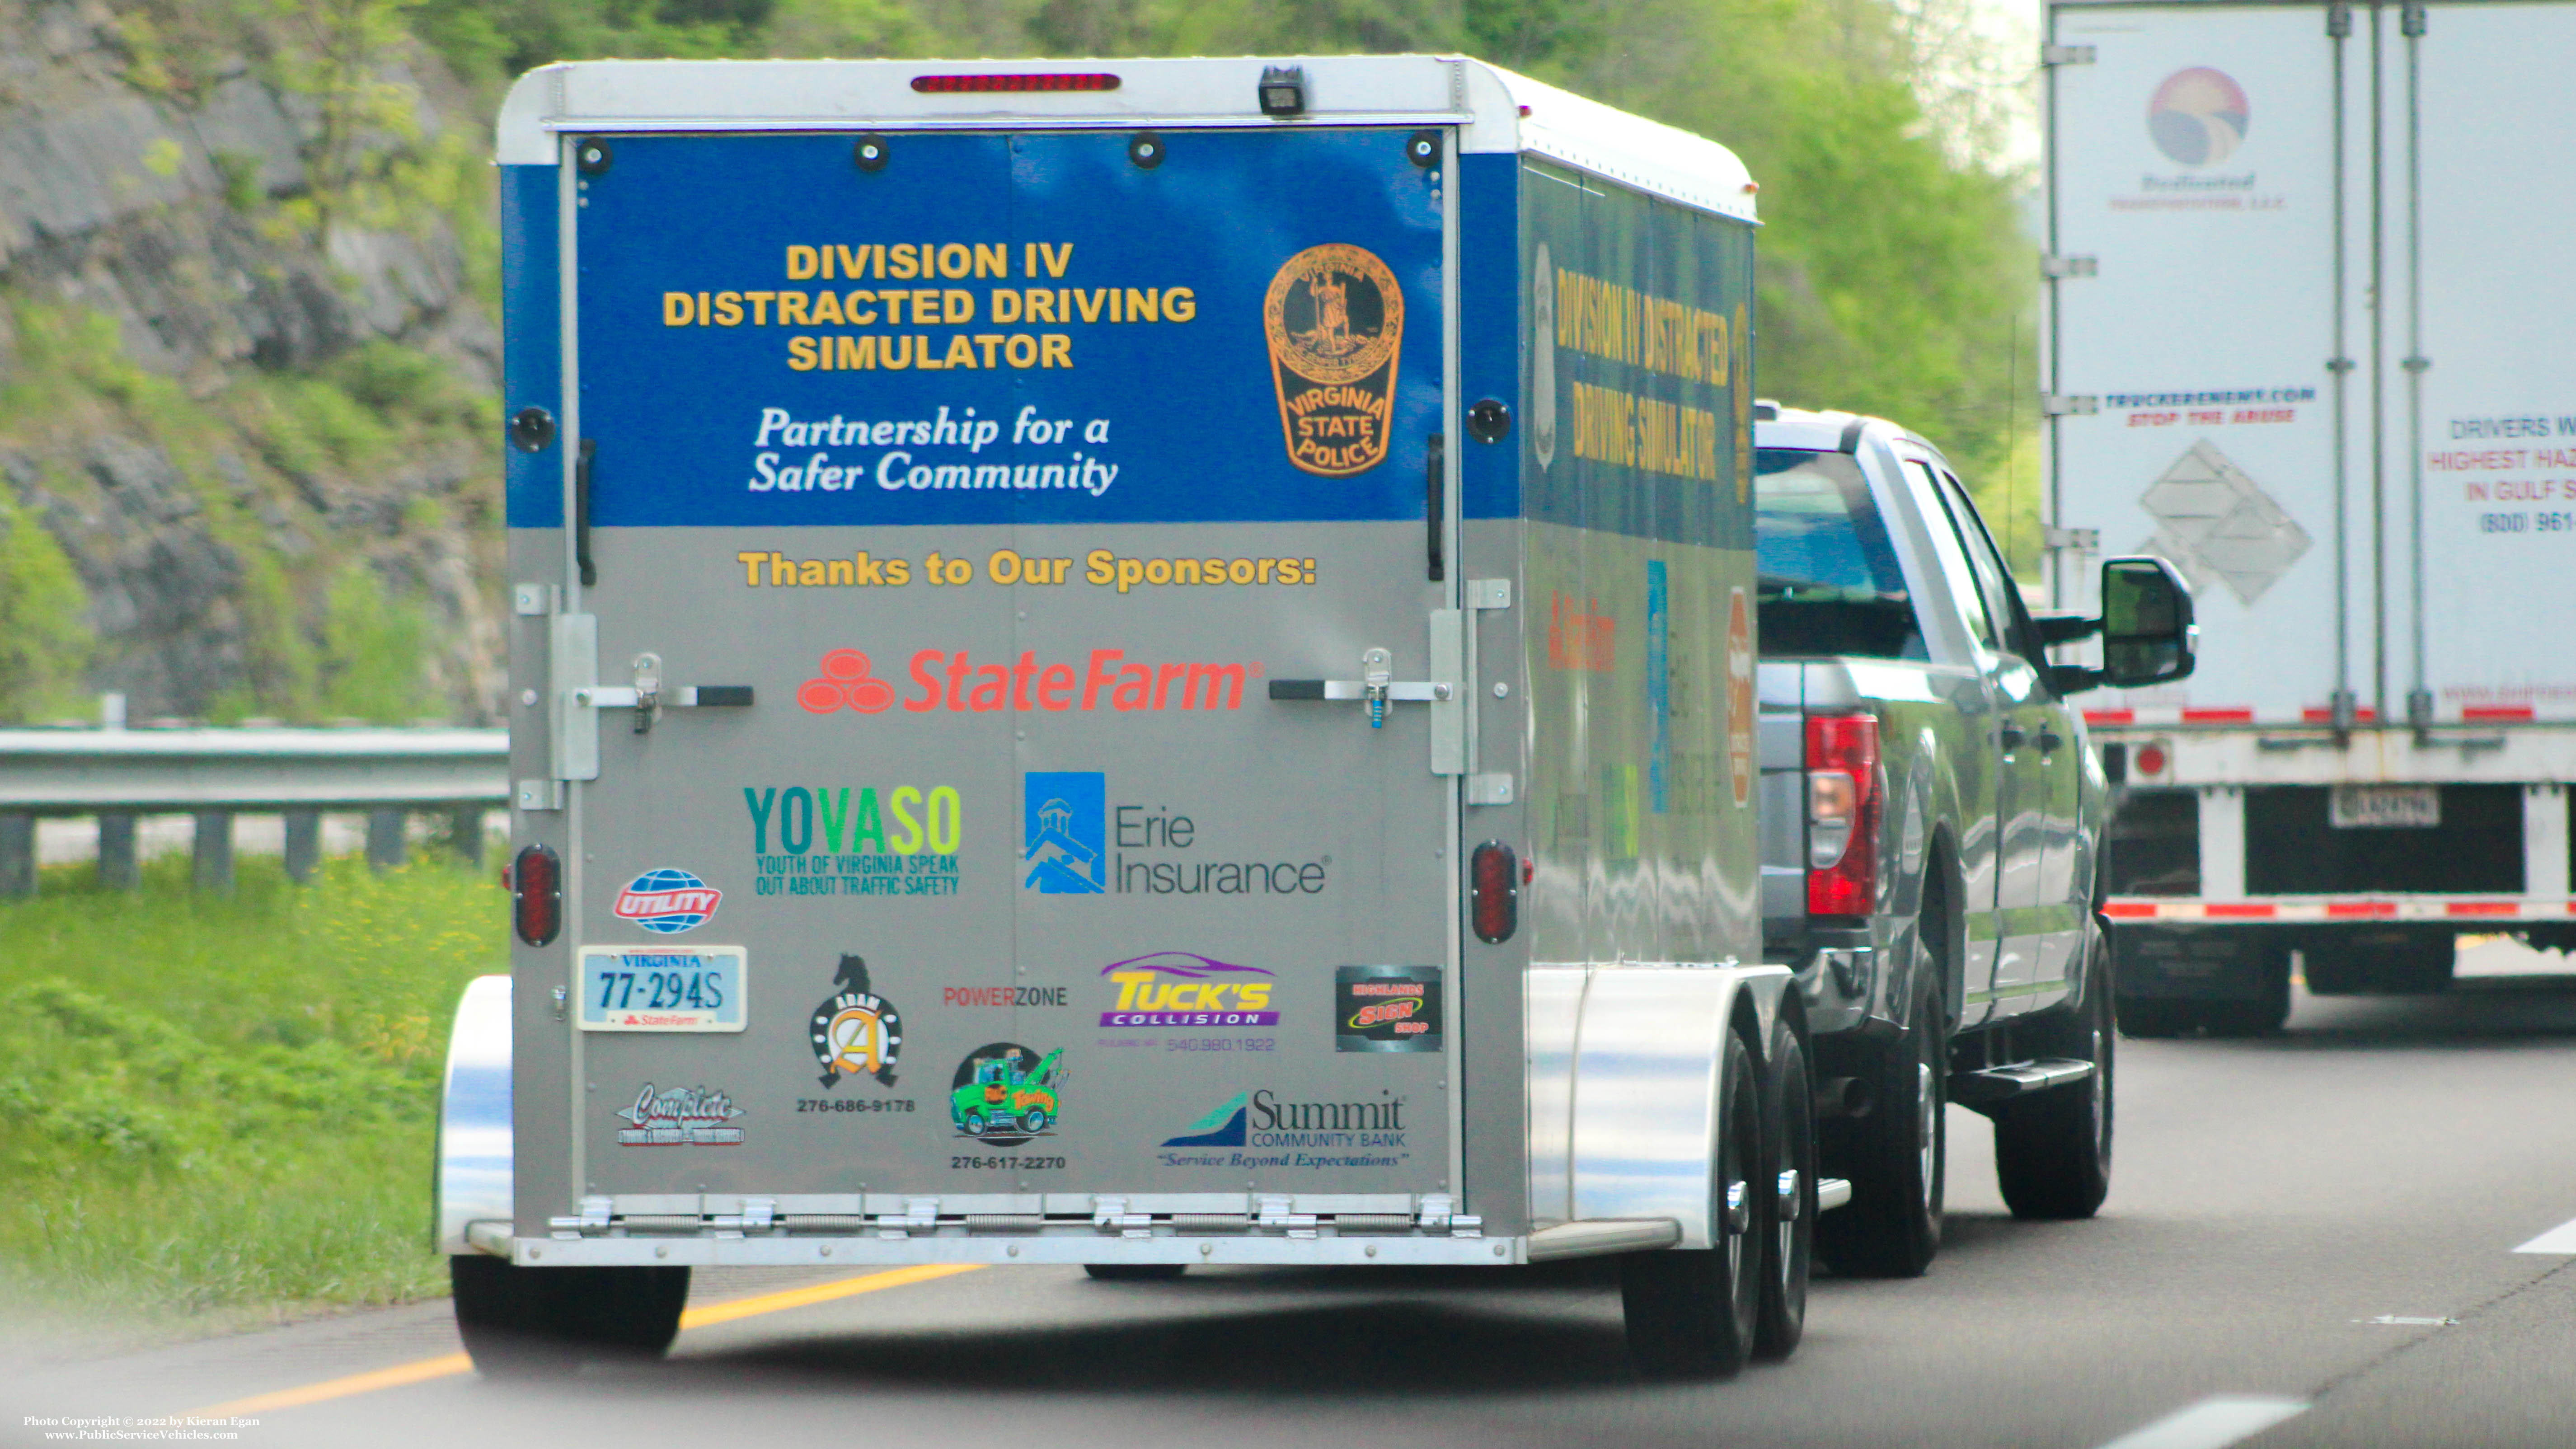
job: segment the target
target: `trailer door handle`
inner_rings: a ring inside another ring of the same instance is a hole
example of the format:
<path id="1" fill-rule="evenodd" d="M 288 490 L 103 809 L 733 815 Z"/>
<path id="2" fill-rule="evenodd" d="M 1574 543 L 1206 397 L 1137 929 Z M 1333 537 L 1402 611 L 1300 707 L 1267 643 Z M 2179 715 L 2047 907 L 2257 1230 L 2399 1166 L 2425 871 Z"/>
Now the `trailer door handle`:
<path id="1" fill-rule="evenodd" d="M 1999 727 L 1998 739 L 2002 751 L 2008 754 L 2016 750 L 2025 742 L 2027 735 L 2017 724 L 2006 722 Z"/>
<path id="2" fill-rule="evenodd" d="M 1362 701 L 1368 698 L 1366 682 L 1359 680 L 1298 679 L 1274 679 L 1268 681 L 1268 696 L 1275 701 Z M 1444 702 L 1456 697 L 1455 684 L 1444 681 L 1393 681 L 1386 685 L 1384 698 L 1397 702 Z"/>
<path id="3" fill-rule="evenodd" d="M 1427 577 L 1430 582 L 1445 581 L 1444 532 L 1445 528 L 1445 435 L 1435 433 L 1430 435 L 1426 455 L 1426 501 Z"/>
<path id="4" fill-rule="evenodd" d="M 576 563 L 581 584 L 586 587 L 596 584 L 596 572 L 591 549 L 591 493 L 593 464 L 597 446 L 595 438 L 583 437 L 577 450 L 574 481 L 574 519 Z"/>
<path id="5" fill-rule="evenodd" d="M 2037 736 L 2039 745 L 2044 754 L 2053 753 L 2065 743 L 2065 738 L 2043 724 Z"/>

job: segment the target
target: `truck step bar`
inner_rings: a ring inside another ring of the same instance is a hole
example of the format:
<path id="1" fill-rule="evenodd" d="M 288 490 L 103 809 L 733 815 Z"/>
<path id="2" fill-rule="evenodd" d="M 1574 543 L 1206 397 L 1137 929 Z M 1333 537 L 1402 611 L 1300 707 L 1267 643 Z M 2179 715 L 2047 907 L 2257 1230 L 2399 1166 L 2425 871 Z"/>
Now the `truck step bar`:
<path id="1" fill-rule="evenodd" d="M 2095 1068 L 2092 1062 L 2070 1059 L 2043 1059 L 1952 1074 L 1949 1080 L 1950 1100 L 1962 1106 L 1980 1108 L 2036 1092 L 2077 1083 L 2092 1077 Z"/>

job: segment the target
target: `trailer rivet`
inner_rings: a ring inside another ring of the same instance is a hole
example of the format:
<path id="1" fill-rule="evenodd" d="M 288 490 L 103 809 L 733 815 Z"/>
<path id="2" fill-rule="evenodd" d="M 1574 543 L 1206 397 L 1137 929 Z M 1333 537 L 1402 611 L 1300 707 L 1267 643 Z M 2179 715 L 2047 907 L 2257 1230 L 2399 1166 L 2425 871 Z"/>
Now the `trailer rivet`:
<path id="1" fill-rule="evenodd" d="M 1365 1247 L 1364 1254 L 1366 1257 L 1375 1258 L 1378 1254 L 1378 1249 L 1376 1245 L 1372 1244 Z"/>
<path id="2" fill-rule="evenodd" d="M 1019 1245 L 1014 1244 L 1007 1247 L 1007 1255 L 1015 1258 L 1020 1255 L 1020 1249 Z"/>
<path id="3" fill-rule="evenodd" d="M 1203 1242 L 1200 1247 L 1200 1251 L 1203 1257 L 1212 1256 L 1213 1250 L 1213 1242 Z"/>
<path id="4" fill-rule="evenodd" d="M 1499 1257 L 1506 1255 L 1506 1248 L 1504 1244 L 1497 1242 L 1494 1246 L 1494 1254 Z"/>
<path id="5" fill-rule="evenodd" d="M 538 1248 L 532 1247 L 528 1251 L 528 1257 L 532 1260 L 540 1258 L 542 1254 L 542 1250 Z"/>
<path id="6" fill-rule="evenodd" d="M 819 1255 L 823 1257 L 830 1257 L 833 1250 L 831 1246 L 827 1244 L 819 1246 Z"/>
<path id="7" fill-rule="evenodd" d="M 1509 697 L 1510 687 L 1508 683 L 1497 681 L 1493 687 L 1493 694 L 1498 699 L 1503 699 Z"/>
<path id="8" fill-rule="evenodd" d="M 655 1255 L 658 1258 L 667 1259 L 670 1251 L 668 1245 L 657 1245 Z"/>
<path id="9" fill-rule="evenodd" d="M 854 147 L 854 164 L 863 172 L 874 173 L 884 169 L 889 159 L 889 150 L 884 137 L 874 134 L 858 137 Z"/>

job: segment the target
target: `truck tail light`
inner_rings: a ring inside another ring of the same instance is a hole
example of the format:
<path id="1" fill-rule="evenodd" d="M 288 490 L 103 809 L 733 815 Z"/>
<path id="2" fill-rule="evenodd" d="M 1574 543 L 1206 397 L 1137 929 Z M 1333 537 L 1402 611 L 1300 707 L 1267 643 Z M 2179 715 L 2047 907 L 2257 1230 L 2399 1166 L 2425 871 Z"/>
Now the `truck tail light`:
<path id="1" fill-rule="evenodd" d="M 1878 722 L 1872 716 L 1810 716 L 1805 723 L 1808 817 L 1808 912 L 1813 915 L 1856 916 L 1871 914 L 1875 893 L 1875 845 L 1881 813 Z"/>
<path id="2" fill-rule="evenodd" d="M 1517 898 L 1521 874 L 1513 849 L 1496 841 L 1479 845 L 1471 856 L 1471 924 L 1477 937 L 1488 944 L 1501 943 L 1513 935 L 1517 925 Z"/>
<path id="3" fill-rule="evenodd" d="M 550 944 L 559 933 L 562 915 L 561 868 L 556 853 L 540 843 L 524 847 L 517 855 L 508 874 L 513 895 L 513 917 L 516 933 L 523 942 L 536 947 Z"/>

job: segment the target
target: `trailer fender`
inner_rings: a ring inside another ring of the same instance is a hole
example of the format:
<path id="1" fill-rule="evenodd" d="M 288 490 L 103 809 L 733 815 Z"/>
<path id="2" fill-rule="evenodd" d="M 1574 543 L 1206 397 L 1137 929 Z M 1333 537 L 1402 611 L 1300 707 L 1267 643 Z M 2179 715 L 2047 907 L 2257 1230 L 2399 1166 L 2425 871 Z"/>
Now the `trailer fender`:
<path id="1" fill-rule="evenodd" d="M 1663 1219 L 1680 1227 L 1679 1248 L 1711 1248 L 1721 1073 L 1724 1052 L 1741 1049 L 1758 1055 L 1778 1014 L 1791 975 L 1787 966 L 1722 967 L 1627 965 L 1595 970 L 1584 994 L 1574 1050 L 1570 1143 L 1573 1218 L 1580 1222 Z M 1740 1015 L 1751 1040 L 1733 1034 Z"/>
<path id="2" fill-rule="evenodd" d="M 506 1233 L 513 1214 L 512 979 L 504 974 L 477 978 L 469 984 L 457 1009 L 442 1085 L 435 1171 L 435 1250 L 450 1255 L 479 1251 L 466 1237 L 474 1222 L 498 1222 Z"/>

